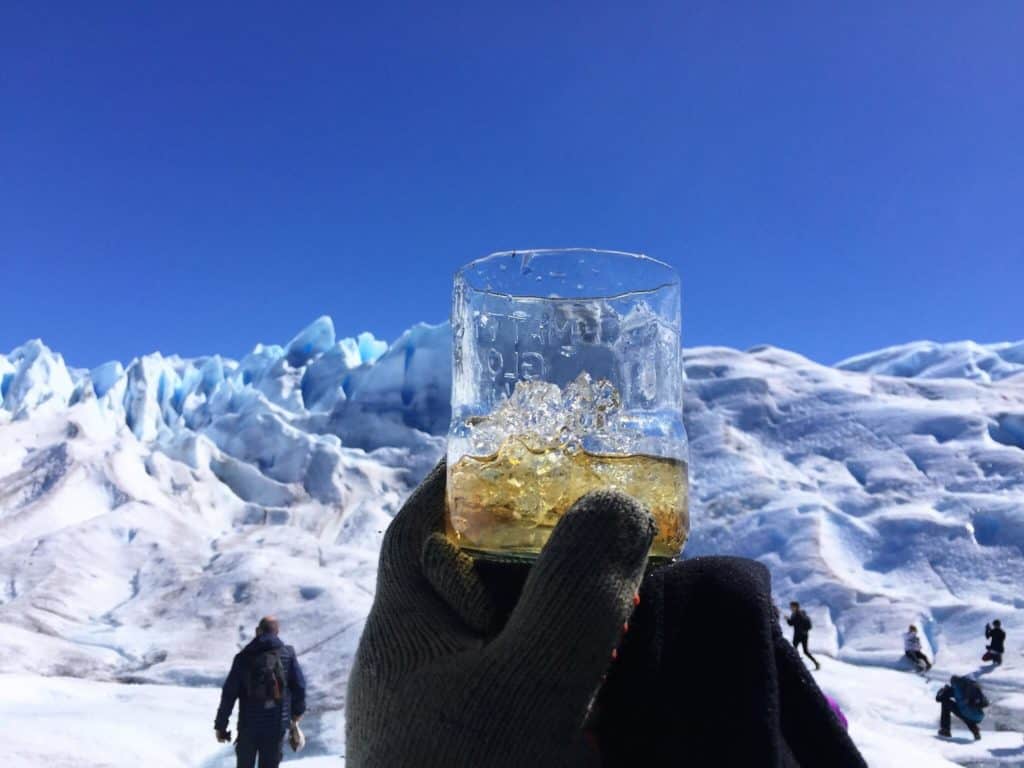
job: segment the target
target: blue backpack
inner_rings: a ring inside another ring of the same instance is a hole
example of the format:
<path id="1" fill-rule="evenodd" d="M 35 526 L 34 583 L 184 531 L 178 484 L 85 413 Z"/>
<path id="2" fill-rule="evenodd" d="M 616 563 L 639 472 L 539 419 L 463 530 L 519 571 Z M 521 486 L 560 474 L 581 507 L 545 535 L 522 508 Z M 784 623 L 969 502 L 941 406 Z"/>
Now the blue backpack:
<path id="1" fill-rule="evenodd" d="M 990 704 L 977 682 L 969 678 L 961 677 L 955 677 L 951 680 L 954 698 L 958 708 L 965 718 L 974 723 L 980 723 L 984 717 L 983 709 Z"/>

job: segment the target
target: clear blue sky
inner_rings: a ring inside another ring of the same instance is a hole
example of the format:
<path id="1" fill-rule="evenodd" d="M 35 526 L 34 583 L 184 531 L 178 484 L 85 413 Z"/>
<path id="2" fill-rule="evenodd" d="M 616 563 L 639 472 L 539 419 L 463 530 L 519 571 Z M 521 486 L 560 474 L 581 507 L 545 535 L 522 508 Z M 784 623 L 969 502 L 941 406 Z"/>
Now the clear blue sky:
<path id="1" fill-rule="evenodd" d="M 0 15 L 0 351 L 38 335 L 76 366 L 153 351 L 242 355 L 257 341 L 282 342 L 319 314 L 332 314 L 341 335 L 368 329 L 389 340 L 415 321 L 447 318 L 452 270 L 471 259 L 498 249 L 576 245 L 643 251 L 674 264 L 683 275 L 685 344 L 782 345 L 826 362 L 869 349 L 919 338 L 998 340 L 1024 338 L 1024 2 L 908 2 L 418 3 L 3 2 Z"/>

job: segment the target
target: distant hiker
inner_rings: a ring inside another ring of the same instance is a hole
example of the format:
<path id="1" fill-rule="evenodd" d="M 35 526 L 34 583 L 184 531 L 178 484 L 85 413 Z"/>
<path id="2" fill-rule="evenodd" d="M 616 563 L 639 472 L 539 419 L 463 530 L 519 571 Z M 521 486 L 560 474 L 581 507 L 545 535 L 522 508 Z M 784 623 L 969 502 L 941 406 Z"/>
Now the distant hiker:
<path id="1" fill-rule="evenodd" d="M 983 710 L 989 703 L 977 682 L 967 677 L 952 676 L 949 683 L 940 690 L 936 696 L 936 701 L 941 703 L 940 727 L 938 734 L 943 737 L 950 737 L 951 713 L 957 716 L 966 726 L 976 740 L 980 740 L 981 734 L 978 725 L 984 718 Z"/>
<path id="2" fill-rule="evenodd" d="M 789 625 L 793 627 L 793 645 L 798 649 L 802 647 L 803 652 L 814 664 L 816 670 L 820 669 L 820 665 L 812 654 L 808 651 L 808 639 L 812 624 L 811 620 L 805 611 L 801 609 L 798 601 L 791 601 L 790 606 L 791 614 L 786 620 Z"/>
<path id="3" fill-rule="evenodd" d="M 985 631 L 985 637 L 990 641 L 982 658 L 983 661 L 992 661 L 996 666 L 1001 665 L 1003 655 L 1005 651 L 1004 645 L 1005 641 L 1006 633 L 1001 627 L 1001 622 L 997 619 L 990 624 L 986 624 Z"/>
<path id="4" fill-rule="evenodd" d="M 910 624 L 909 629 L 905 634 L 904 639 L 905 654 L 920 670 L 920 663 L 924 664 L 925 671 L 930 670 L 932 665 L 921 649 L 921 642 L 917 632 L 916 626 Z"/>
<path id="5" fill-rule="evenodd" d="M 219 742 L 228 742 L 232 738 L 227 726 L 235 700 L 239 700 L 238 737 L 236 743 L 237 768 L 254 768 L 258 756 L 260 768 L 277 768 L 282 758 L 283 739 L 291 724 L 299 722 L 305 710 L 305 680 L 293 648 L 282 643 L 278 636 L 279 624 L 275 618 L 268 616 L 260 620 L 254 640 L 235 656 L 228 676 L 223 686 L 221 700 L 215 720 L 216 735 Z"/>

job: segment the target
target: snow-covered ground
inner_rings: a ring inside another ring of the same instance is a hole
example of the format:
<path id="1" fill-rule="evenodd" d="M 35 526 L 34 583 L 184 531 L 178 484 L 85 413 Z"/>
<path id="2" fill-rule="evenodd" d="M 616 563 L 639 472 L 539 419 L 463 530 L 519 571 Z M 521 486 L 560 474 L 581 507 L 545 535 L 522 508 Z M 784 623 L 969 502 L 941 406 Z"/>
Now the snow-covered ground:
<path id="1" fill-rule="evenodd" d="M 982 740 L 976 743 L 959 721 L 953 719 L 953 740 L 942 739 L 936 734 L 939 705 L 934 702 L 935 693 L 953 672 L 960 674 L 967 670 L 960 666 L 948 670 L 944 665 L 934 668 L 927 679 L 905 671 L 826 660 L 816 678 L 821 688 L 838 700 L 850 722 L 850 733 L 870 766 L 913 766 L 917 768 L 936 768 L 954 765 L 1019 765 L 1024 763 L 1024 747 L 1020 731 L 1024 723 L 1023 712 L 1003 712 L 998 703 L 1000 696 L 985 676 L 980 679 L 989 696 L 997 701 L 997 711 L 988 711 Z M 1024 681 L 1018 673 L 999 685 L 1019 689 Z"/>
<path id="2" fill-rule="evenodd" d="M 215 744 L 211 730 L 218 685 L 261 614 L 274 611 L 312 681 L 305 766 L 342 765 L 345 679 L 372 595 L 380 536 L 402 499 L 443 452 L 450 384 L 448 327 L 418 325 L 388 347 L 368 335 L 337 341 L 330 319 L 321 318 L 285 346 L 260 345 L 239 362 L 216 356 L 188 360 L 156 354 L 87 371 L 74 369 L 39 341 L 0 356 L 0 735 L 14 766 L 231 766 L 231 748 Z M 1024 765 L 1024 592 L 1024 344 L 920 343 L 855 357 L 831 369 L 777 348 L 688 350 L 687 425 L 691 441 L 693 534 L 686 553 L 730 552 L 758 558 L 772 569 L 777 600 L 805 602 L 814 621 L 811 647 L 825 656 L 818 680 L 842 705 L 871 766 Z M 938 740 L 935 692 L 948 675 L 977 672 L 992 702 L 981 743 Z M 901 632 L 916 622 L 938 664 L 927 680 L 909 672 L 901 661 Z M 1009 636 L 1005 665 L 993 671 L 981 663 L 984 623 L 1000 617 Z"/>

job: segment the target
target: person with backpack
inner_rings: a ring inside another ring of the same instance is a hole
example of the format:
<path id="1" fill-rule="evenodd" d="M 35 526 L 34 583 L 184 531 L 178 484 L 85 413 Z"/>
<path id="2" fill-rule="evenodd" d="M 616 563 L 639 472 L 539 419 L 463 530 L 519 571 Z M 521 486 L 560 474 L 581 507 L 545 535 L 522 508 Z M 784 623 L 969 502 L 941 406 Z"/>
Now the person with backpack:
<path id="1" fill-rule="evenodd" d="M 813 626 L 810 618 L 806 612 L 800 608 L 800 604 L 796 601 L 790 601 L 791 615 L 786 618 L 787 624 L 793 627 L 793 644 L 795 648 L 802 648 L 803 654 L 813 662 L 816 670 L 820 670 L 820 665 L 814 656 L 809 652 L 808 647 L 809 632 Z"/>
<path id="2" fill-rule="evenodd" d="M 930 670 L 932 665 L 921 649 L 921 642 L 917 632 L 916 626 L 910 624 L 908 632 L 904 636 L 905 655 L 912 661 L 920 671 L 922 662 L 924 665 L 924 671 Z"/>
<path id="3" fill-rule="evenodd" d="M 273 616 L 266 616 L 260 620 L 254 639 L 235 656 L 224 686 L 214 725 L 218 742 L 228 742 L 232 738 L 227 726 L 235 701 L 239 701 L 238 734 L 236 745 L 237 768 L 254 768 L 258 757 L 259 768 L 277 768 L 283 756 L 283 740 L 286 732 L 300 720 L 305 711 L 306 682 L 293 647 L 284 644 L 279 637 L 279 623 Z"/>
<path id="4" fill-rule="evenodd" d="M 966 677 L 952 676 L 949 683 L 938 692 L 936 699 L 941 705 L 939 737 L 951 738 L 951 725 L 950 714 L 956 715 L 966 726 L 976 741 L 981 739 L 979 725 L 984 716 L 983 710 L 989 703 L 980 686 L 975 680 Z"/>
<path id="5" fill-rule="evenodd" d="M 1002 658 L 1005 651 L 1005 639 L 1006 635 L 1004 630 L 1002 630 L 1000 620 L 996 619 L 990 624 L 986 624 L 985 629 L 985 637 L 990 641 L 982 658 L 983 661 L 992 661 L 994 665 L 999 666 L 1002 662 Z"/>

